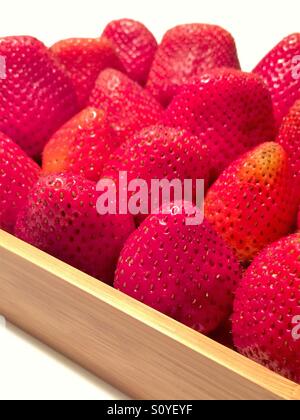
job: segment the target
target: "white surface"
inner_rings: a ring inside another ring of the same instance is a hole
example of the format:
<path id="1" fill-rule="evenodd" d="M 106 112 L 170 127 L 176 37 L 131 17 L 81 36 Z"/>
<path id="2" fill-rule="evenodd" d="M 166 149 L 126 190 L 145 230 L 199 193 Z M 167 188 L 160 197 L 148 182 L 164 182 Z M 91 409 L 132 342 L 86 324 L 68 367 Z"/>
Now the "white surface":
<path id="1" fill-rule="evenodd" d="M 245 70 L 251 70 L 270 49 L 285 36 L 291 33 L 300 31 L 300 0 L 280 0 L 274 1 L 252 0 L 247 1 L 237 0 L 117 0 L 9 0 L 2 3 L 0 18 L 0 36 L 15 35 L 33 35 L 49 45 L 62 38 L 77 36 L 87 37 L 100 35 L 106 23 L 113 19 L 124 17 L 128 17 L 140 20 L 146 24 L 159 39 L 167 29 L 177 24 L 192 22 L 213 23 L 222 25 L 235 36 L 242 65 Z M 119 393 L 81 370 L 63 358 L 14 329 L 4 330 L 0 328 L 0 399 L 117 399 L 122 397 Z"/>
<path id="2" fill-rule="evenodd" d="M 0 399 L 3 400 L 65 400 L 114 400 L 125 399 L 125 396 L 119 392 L 60 355 L 48 348 L 11 325 L 4 326 L 0 318 Z"/>

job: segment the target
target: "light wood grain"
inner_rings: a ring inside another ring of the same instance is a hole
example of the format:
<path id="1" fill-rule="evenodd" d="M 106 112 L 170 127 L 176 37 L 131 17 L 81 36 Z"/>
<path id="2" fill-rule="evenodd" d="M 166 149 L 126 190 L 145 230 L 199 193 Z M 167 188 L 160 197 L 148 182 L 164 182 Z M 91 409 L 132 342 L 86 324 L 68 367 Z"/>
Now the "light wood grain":
<path id="1" fill-rule="evenodd" d="M 300 387 L 226 348 L 118 292 L 96 280 L 1 231 L 0 232 L 0 311 L 8 320 L 70 358 L 133 398 L 144 399 L 283 399 L 287 400 L 300 399 Z"/>

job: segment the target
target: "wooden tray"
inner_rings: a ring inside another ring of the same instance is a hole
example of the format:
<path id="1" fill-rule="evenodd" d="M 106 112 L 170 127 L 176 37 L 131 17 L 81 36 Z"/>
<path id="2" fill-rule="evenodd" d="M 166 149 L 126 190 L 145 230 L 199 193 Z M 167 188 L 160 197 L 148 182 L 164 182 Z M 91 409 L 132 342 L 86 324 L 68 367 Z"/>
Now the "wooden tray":
<path id="1" fill-rule="evenodd" d="M 192 330 L 128 297 L 117 291 L 0 230 L 0 313 L 9 321 L 68 357 L 133 398 L 142 399 L 174 400 L 187 399 L 280 399 L 286 400 L 300 399 L 300 386 L 283 378 Z"/>

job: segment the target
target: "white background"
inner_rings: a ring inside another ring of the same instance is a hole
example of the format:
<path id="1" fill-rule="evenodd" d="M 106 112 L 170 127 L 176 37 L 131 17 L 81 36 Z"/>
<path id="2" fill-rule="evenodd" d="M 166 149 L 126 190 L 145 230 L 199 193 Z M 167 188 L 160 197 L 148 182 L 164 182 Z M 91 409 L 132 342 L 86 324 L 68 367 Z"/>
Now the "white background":
<path id="1" fill-rule="evenodd" d="M 251 70 L 270 49 L 285 36 L 291 33 L 300 31 L 300 0 L 294 0 L 134 0 L 1 0 L 0 23 L 0 36 L 15 35 L 33 35 L 49 45 L 63 38 L 74 37 L 92 37 L 100 35 L 104 27 L 110 20 L 125 17 L 141 20 L 152 30 L 159 40 L 166 30 L 177 24 L 194 22 L 211 23 L 222 25 L 233 34 L 236 39 L 243 70 Z M 115 390 L 78 368 L 60 356 L 13 328 L 5 329 L 0 327 L 0 399 L 118 399 L 123 396 Z"/>
<path id="2" fill-rule="evenodd" d="M 146 0 L 5 0 L 1 0 L 0 23 L 0 36 L 15 35 L 32 35 L 39 38 L 48 45 L 66 37 L 88 37 L 99 36 L 105 26 L 110 20 L 125 17 L 130 17 L 144 22 L 159 40 L 167 29 L 177 24 L 196 22 L 220 24 L 230 31 L 236 38 L 242 63 L 245 69 L 252 69 L 265 53 L 285 36 L 291 33 L 300 31 L 299 13 L 300 9 L 300 0 Z"/>

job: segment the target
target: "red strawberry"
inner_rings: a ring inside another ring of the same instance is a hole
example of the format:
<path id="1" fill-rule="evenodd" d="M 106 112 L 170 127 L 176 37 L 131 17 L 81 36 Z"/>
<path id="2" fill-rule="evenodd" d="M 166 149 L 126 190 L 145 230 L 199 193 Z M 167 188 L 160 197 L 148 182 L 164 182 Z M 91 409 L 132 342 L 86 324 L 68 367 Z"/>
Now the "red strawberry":
<path id="1" fill-rule="evenodd" d="M 160 120 L 162 112 L 162 108 L 149 93 L 136 83 L 131 80 L 125 75 L 115 70 L 108 69 L 103 71 L 99 77 L 90 98 L 90 105 L 107 111 L 109 119 L 114 129 L 122 142 L 131 137 L 135 132 L 145 127 L 155 124 Z"/>
<path id="2" fill-rule="evenodd" d="M 300 100 L 297 101 L 283 121 L 283 123 L 279 131 L 279 135 L 277 140 L 283 147 L 287 152 L 289 156 L 290 164 L 292 168 L 295 181 L 295 193 L 298 197 L 300 203 L 300 191 L 299 187 L 300 183 Z"/>
<path id="3" fill-rule="evenodd" d="M 64 66 L 72 80 L 77 93 L 80 108 L 85 107 L 100 72 L 106 68 L 116 68 L 122 70 L 122 66 L 118 59 L 114 48 L 111 42 L 104 38 L 95 39 L 95 38 L 73 38 L 71 39 L 63 40 L 52 46 L 51 51 Z"/>
<path id="4" fill-rule="evenodd" d="M 88 107 L 72 119 L 56 132 L 45 147 L 43 154 L 43 174 L 58 173 L 68 171 L 74 174 L 80 174 L 86 178 L 96 182 L 100 180 L 104 166 L 113 151 L 119 146 L 119 142 L 115 139 L 114 134 L 108 122 L 105 112 L 91 107 Z"/>
<path id="5" fill-rule="evenodd" d="M 208 192 L 205 203 L 205 210 L 207 219 L 224 239 L 236 252 L 241 261 L 246 262 L 252 259 L 263 248 L 291 231 L 295 220 L 297 208 L 297 200 L 290 193 L 292 185 L 292 177 L 287 155 L 283 148 L 275 143 L 265 143 L 244 155 L 228 167 Z"/>
<path id="6" fill-rule="evenodd" d="M 148 215 L 151 211 L 151 180 L 155 179 L 162 180 L 179 180 L 183 182 L 186 178 L 194 180 L 193 189 L 195 198 L 196 179 L 205 180 L 206 185 L 208 185 L 210 165 L 207 149 L 198 138 L 183 130 L 179 130 L 158 125 L 149 127 L 135 134 L 132 139 L 121 145 L 112 155 L 107 165 L 104 169 L 102 178 L 110 178 L 118 182 L 120 171 L 127 171 L 127 176 L 128 184 L 135 179 L 141 179 L 146 181 L 149 191 L 149 196 L 148 209 L 144 212 Z M 138 220 L 145 219 L 140 214 Z"/>
<path id="7" fill-rule="evenodd" d="M 206 221 L 197 226 L 186 226 L 186 214 L 190 214 L 191 206 L 185 203 L 186 211 L 181 214 L 172 211 L 168 214 L 152 215 L 142 224 L 138 230 L 129 237 L 121 254 L 116 273 L 114 286 L 134 298 L 202 333 L 209 333 L 216 329 L 230 314 L 235 287 L 241 276 L 241 270 L 232 252 Z M 176 203 L 177 209 L 182 207 L 181 203 Z"/>
<path id="8" fill-rule="evenodd" d="M 142 23 L 129 19 L 121 19 L 109 23 L 102 34 L 104 36 L 113 42 L 121 62 L 126 73 L 129 77 L 142 85 L 146 83 L 151 65 L 153 61 L 155 53 L 157 49 L 157 42 L 153 35 Z"/>
<path id="9" fill-rule="evenodd" d="M 119 216 L 113 215 L 100 216 L 96 210 L 97 195 L 94 183 L 77 176 L 62 174 L 40 178 L 30 194 L 27 203 L 19 217 L 16 226 L 16 235 L 23 240 L 91 275 L 108 283 L 112 283 L 116 261 L 126 239 L 134 231 L 134 224 L 131 216 Z"/>
<path id="10" fill-rule="evenodd" d="M 275 47 L 258 65 L 253 72 L 263 77 L 270 90 L 273 101 L 276 120 L 278 128 L 281 124 L 282 120 L 286 115 L 291 107 L 300 97 L 300 33 L 288 36 Z"/>
<path id="11" fill-rule="evenodd" d="M 147 86 L 153 95 L 165 106 L 169 104 L 172 99 L 178 92 L 179 87 L 187 83 L 195 76 L 199 76 L 204 72 L 216 68 L 225 67 L 240 68 L 235 42 L 231 35 L 226 31 L 220 27 L 211 25 L 199 24 L 188 24 L 175 27 L 166 33 L 160 46 L 159 47 L 149 75 Z"/>
<path id="12" fill-rule="evenodd" d="M 40 172 L 40 169 L 37 164 L 26 155 L 24 151 L 11 140 L 2 133 L 0 133 L 0 229 L 4 229 L 10 233 L 13 233 L 17 215 L 22 208 L 29 192 L 37 180 Z"/>
<path id="13" fill-rule="evenodd" d="M 235 345 L 242 354 L 283 375 L 290 379 L 300 383 L 300 257 L 300 233 L 283 239 L 264 250 L 254 261 L 246 273 L 237 291 L 234 307 L 233 326 L 233 334 Z"/>
<path id="14" fill-rule="evenodd" d="M 173 100 L 165 113 L 164 120 L 167 125 L 189 129 L 210 147 L 215 175 L 217 175 L 241 154 L 262 142 L 274 140 L 276 136 L 271 98 L 267 88 L 258 76 L 230 69 L 221 69 L 203 75 L 192 83 L 183 87 L 180 92 Z"/>
<path id="15" fill-rule="evenodd" d="M 66 121 L 77 112 L 78 107 L 76 94 L 71 81 L 52 56 L 46 47 L 36 39 L 29 37 L 9 37 L 0 39 L 0 56 L 4 57 L 6 64 L 6 78 L 0 80 L 0 130 L 12 138 L 31 156 L 36 156 L 41 152 L 46 142 L 55 131 Z"/>

